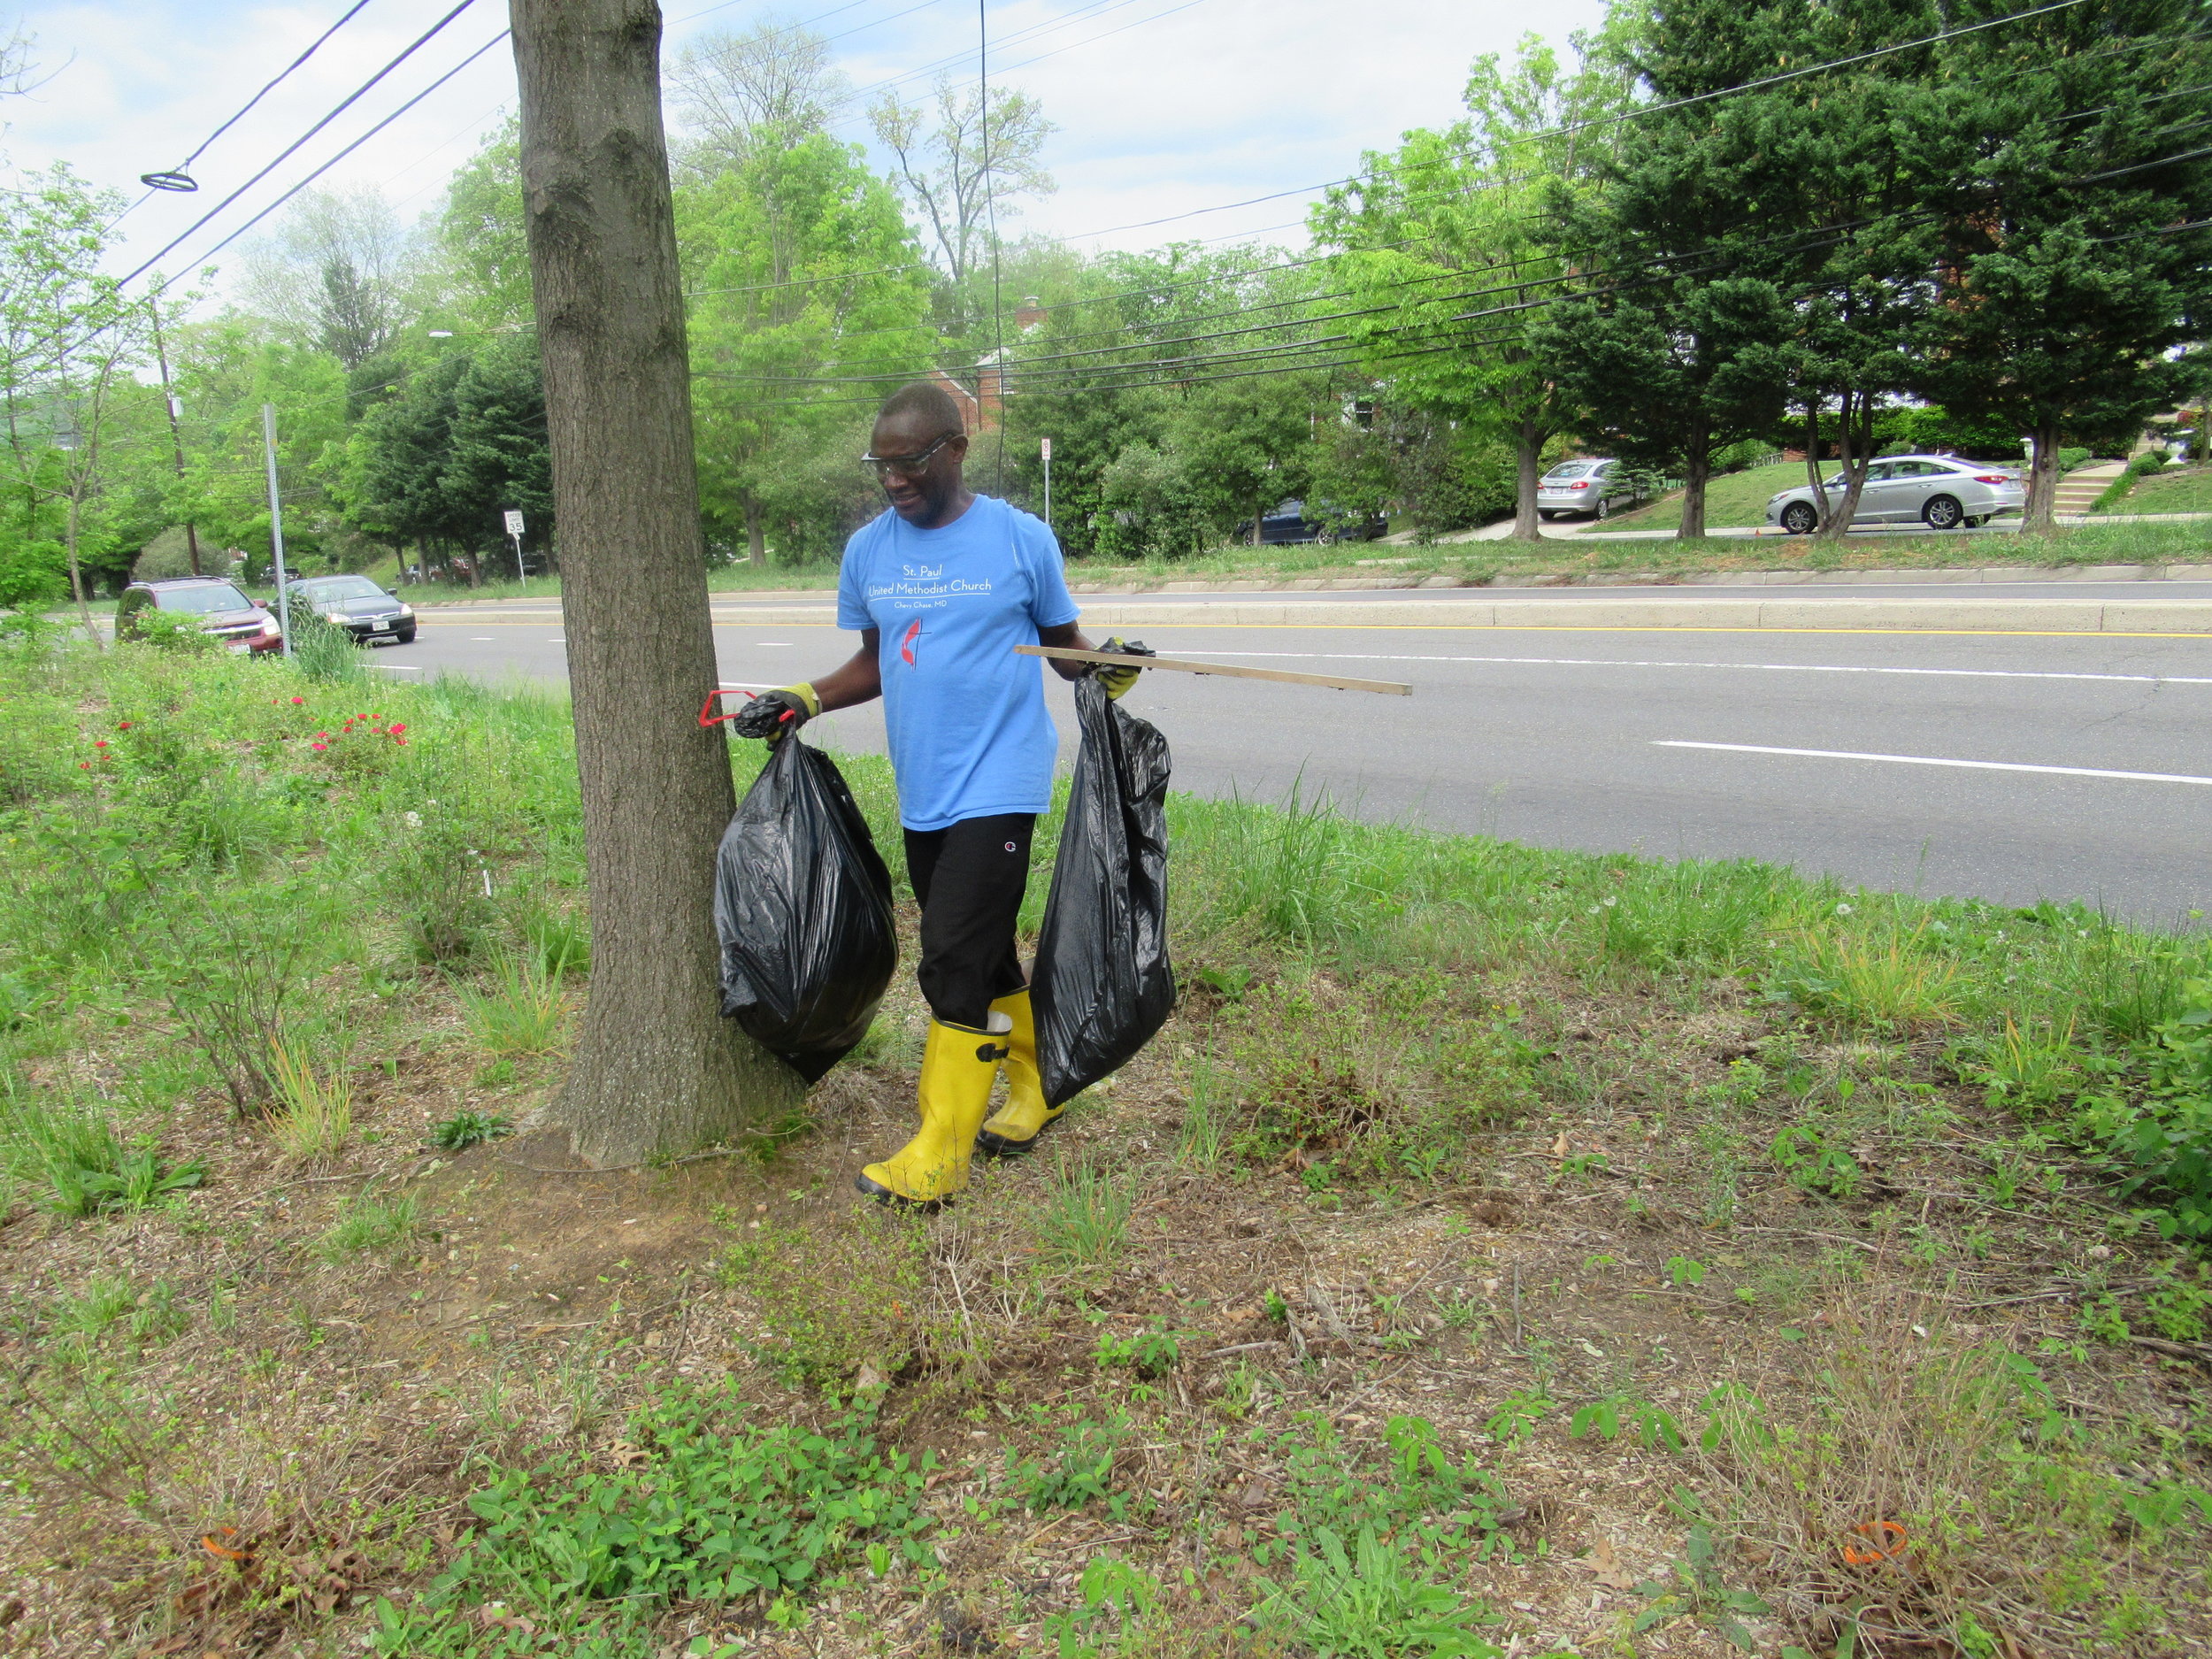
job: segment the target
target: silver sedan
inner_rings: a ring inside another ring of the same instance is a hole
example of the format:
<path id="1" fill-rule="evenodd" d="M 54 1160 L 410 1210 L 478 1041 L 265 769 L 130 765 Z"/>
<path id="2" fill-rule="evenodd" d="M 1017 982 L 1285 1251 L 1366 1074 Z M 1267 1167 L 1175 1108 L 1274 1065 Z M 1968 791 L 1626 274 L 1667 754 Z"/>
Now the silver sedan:
<path id="1" fill-rule="evenodd" d="M 2024 508 L 2025 488 L 2018 473 L 2002 466 L 1932 456 L 1884 457 L 1870 464 L 1853 524 L 1921 522 L 1938 530 L 1979 525 L 2000 514 Z M 1776 494 L 1766 505 L 1766 520 L 1793 534 L 1809 534 L 1821 520 L 1809 484 Z M 1846 482 L 1840 474 L 1825 480 L 1824 488 L 1831 508 L 1840 503 Z"/>

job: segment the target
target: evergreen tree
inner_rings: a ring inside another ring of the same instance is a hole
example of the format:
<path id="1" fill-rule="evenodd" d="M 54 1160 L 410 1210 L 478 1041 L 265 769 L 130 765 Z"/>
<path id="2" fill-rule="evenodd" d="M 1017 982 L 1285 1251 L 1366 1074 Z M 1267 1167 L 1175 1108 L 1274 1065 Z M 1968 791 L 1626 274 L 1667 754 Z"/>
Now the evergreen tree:
<path id="1" fill-rule="evenodd" d="M 2201 334 L 2212 288 L 2212 237 L 2202 227 L 2212 196 L 2203 127 L 2212 108 L 2212 42 L 2204 38 L 2202 8 L 2182 0 L 2099 0 L 1948 42 L 1899 114 L 1922 200 L 1938 225 L 1932 304 L 1917 334 L 1919 390 L 1959 415 L 2008 418 L 2033 445 L 2028 525 L 2049 526 L 2062 443 L 2124 444 L 2139 434 L 2144 419 L 2179 396 L 2186 373 L 2170 354 Z M 2004 14 L 2009 4 L 1964 0 L 1954 25 Z"/>

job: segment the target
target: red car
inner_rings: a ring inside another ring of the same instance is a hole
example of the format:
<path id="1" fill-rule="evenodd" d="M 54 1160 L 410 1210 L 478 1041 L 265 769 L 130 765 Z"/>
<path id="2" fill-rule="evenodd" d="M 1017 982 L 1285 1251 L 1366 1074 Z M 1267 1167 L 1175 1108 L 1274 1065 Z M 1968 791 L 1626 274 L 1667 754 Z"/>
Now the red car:
<path id="1" fill-rule="evenodd" d="M 125 590 L 117 611 L 116 635 L 119 640 L 133 638 L 139 631 L 139 618 L 150 611 L 196 618 L 203 631 L 223 641 L 234 653 L 262 653 L 280 650 L 283 641 L 279 622 L 271 612 L 245 595 L 234 583 L 222 578 L 199 577 L 134 582 Z"/>

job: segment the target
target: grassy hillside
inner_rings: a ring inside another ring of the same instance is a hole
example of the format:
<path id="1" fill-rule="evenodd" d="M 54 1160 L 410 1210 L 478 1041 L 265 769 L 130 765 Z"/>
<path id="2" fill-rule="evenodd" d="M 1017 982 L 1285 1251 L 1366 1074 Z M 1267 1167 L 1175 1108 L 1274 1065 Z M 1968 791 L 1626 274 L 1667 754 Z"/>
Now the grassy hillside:
<path id="1" fill-rule="evenodd" d="M 1763 525 L 1765 503 L 1777 492 L 1805 484 L 1809 480 L 1803 462 L 1785 462 L 1719 476 L 1708 481 L 1707 524 L 1715 528 Z M 1610 524 L 1623 529 L 1676 528 L 1681 523 L 1681 493 L 1677 490 L 1632 513 L 1617 513 Z"/>
<path id="2" fill-rule="evenodd" d="M 2212 512 L 2212 465 L 2198 464 L 2170 467 L 2157 473 L 2136 480 L 2131 491 L 2106 511 L 2118 514 L 2154 514 L 2192 512 Z"/>

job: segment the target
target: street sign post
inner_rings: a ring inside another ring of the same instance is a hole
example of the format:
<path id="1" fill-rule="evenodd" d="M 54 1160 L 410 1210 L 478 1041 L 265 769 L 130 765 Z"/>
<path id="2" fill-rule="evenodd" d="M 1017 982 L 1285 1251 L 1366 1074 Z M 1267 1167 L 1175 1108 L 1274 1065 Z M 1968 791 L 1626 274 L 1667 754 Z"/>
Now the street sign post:
<path id="1" fill-rule="evenodd" d="M 1043 490 L 1044 520 L 1048 529 L 1052 522 L 1050 464 L 1052 453 L 1052 440 L 1048 437 L 1041 440 L 1041 450 L 1043 477 Z"/>
<path id="2" fill-rule="evenodd" d="M 518 510 L 504 510 L 503 518 L 506 534 L 512 542 L 517 560 L 518 580 L 526 590 L 526 568 L 524 562 L 521 541 L 525 529 L 524 513 Z"/>

